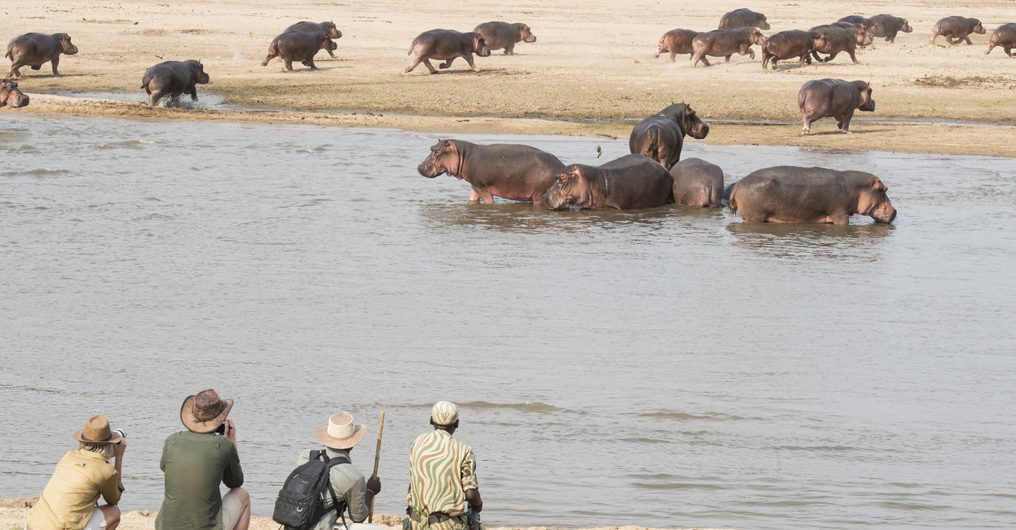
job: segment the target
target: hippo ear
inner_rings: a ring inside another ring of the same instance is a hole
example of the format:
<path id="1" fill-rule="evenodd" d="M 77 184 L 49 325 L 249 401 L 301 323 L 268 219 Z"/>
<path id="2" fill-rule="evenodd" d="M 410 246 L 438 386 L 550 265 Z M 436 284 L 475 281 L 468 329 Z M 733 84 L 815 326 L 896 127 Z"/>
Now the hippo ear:
<path id="1" fill-rule="evenodd" d="M 888 190 L 888 187 L 882 183 L 878 177 L 873 177 L 872 188 L 877 191 L 881 191 L 884 192 Z"/>
<path id="2" fill-rule="evenodd" d="M 447 149 L 451 149 L 455 146 L 454 145 L 451 140 L 444 140 L 443 143 L 443 148 Z"/>

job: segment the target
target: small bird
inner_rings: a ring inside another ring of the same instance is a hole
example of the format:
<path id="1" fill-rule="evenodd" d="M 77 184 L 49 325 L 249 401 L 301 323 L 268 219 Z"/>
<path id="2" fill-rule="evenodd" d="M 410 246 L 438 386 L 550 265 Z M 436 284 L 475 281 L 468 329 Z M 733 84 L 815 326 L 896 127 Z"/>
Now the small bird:
<path id="1" fill-rule="evenodd" d="M 596 158 L 600 158 L 602 155 L 602 147 L 599 145 L 597 145 L 596 150 L 597 155 Z"/>

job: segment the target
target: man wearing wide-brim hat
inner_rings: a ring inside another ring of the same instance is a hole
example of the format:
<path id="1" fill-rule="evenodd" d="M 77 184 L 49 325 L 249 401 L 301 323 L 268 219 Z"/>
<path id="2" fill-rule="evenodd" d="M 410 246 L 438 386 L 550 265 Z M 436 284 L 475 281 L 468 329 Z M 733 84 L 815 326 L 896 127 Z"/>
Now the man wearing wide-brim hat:
<path id="1" fill-rule="evenodd" d="M 331 416 L 327 424 L 316 427 L 316 435 L 323 447 L 325 456 L 330 460 L 339 459 L 340 463 L 334 465 L 329 472 L 329 484 L 335 496 L 348 512 L 351 520 L 355 523 L 361 523 L 368 518 L 370 502 L 381 490 L 380 478 L 373 476 L 367 481 L 361 471 L 351 463 L 350 452 L 362 440 L 366 433 L 365 425 L 355 423 L 351 415 L 343 411 Z M 325 508 L 329 510 L 311 530 L 332 530 L 340 517 L 339 511 L 334 509 L 332 495 L 325 495 Z M 308 450 L 301 453 L 298 459 L 298 465 L 308 461 L 312 451 Z"/>
<path id="2" fill-rule="evenodd" d="M 236 426 L 228 417 L 234 400 L 221 399 L 214 389 L 206 389 L 185 399 L 180 410 L 180 419 L 187 430 L 172 434 L 165 441 L 160 467 L 164 471 L 165 493 L 163 502 L 155 523 L 155 530 L 248 530 L 251 512 L 249 494 L 241 487 L 244 480 L 236 445 Z M 230 489 L 224 496 L 220 496 L 220 482 Z"/>
<path id="3" fill-rule="evenodd" d="M 411 447 L 409 459 L 410 467 L 410 484 L 407 499 L 407 518 L 403 526 L 414 530 L 466 530 L 468 523 L 467 510 L 471 508 L 478 513 L 482 510 L 482 501 L 475 472 L 476 464 L 472 448 L 452 437 L 459 424 L 458 406 L 448 401 L 440 401 L 432 407 L 430 422 L 434 430 L 418 436 Z"/>

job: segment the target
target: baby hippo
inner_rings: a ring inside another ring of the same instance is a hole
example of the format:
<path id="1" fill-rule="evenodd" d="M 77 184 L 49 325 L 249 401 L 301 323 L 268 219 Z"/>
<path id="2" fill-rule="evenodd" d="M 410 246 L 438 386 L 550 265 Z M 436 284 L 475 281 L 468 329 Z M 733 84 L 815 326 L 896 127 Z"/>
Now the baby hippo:
<path id="1" fill-rule="evenodd" d="M 37 33 L 29 33 L 16 37 L 9 42 L 6 55 L 12 62 L 8 77 L 21 77 L 19 68 L 23 66 L 30 66 L 32 70 L 38 70 L 47 62 L 51 62 L 52 71 L 54 76 L 59 76 L 58 66 L 61 54 L 73 55 L 78 53 L 78 49 L 71 41 L 71 37 L 66 33 L 47 34 Z"/>
<path id="2" fill-rule="evenodd" d="M 408 52 L 411 58 L 405 73 L 409 73 L 422 62 L 432 74 L 438 73 L 429 60 L 432 58 L 446 61 L 439 66 L 443 69 L 450 67 L 455 58 L 463 57 L 474 72 L 479 72 L 474 63 L 472 55 L 475 54 L 481 57 L 488 57 L 491 53 L 483 36 L 476 32 L 462 33 L 454 30 L 434 29 L 420 34 L 414 40 Z"/>
<path id="3" fill-rule="evenodd" d="M 477 25 L 473 31 L 481 35 L 490 50 L 504 49 L 504 54 L 514 54 L 514 45 L 519 42 L 534 43 L 537 39 L 532 33 L 530 27 L 523 23 L 509 23 L 501 21 L 493 21 Z"/>
<path id="4" fill-rule="evenodd" d="M 969 34 L 973 33 L 982 34 L 986 33 L 981 21 L 975 18 L 969 18 L 958 16 L 950 16 L 939 20 L 934 26 L 932 30 L 932 35 L 931 44 L 934 44 L 938 36 L 944 36 L 949 44 L 953 45 L 958 44 L 965 40 L 968 45 L 973 44 L 969 38 Z"/>
<path id="5" fill-rule="evenodd" d="M 266 59 L 262 62 L 262 66 L 267 66 L 270 60 L 275 57 L 281 57 L 284 62 L 284 71 L 293 71 L 292 62 L 298 61 L 307 66 L 312 70 L 318 69 L 314 62 L 314 55 L 320 50 L 334 51 L 337 47 L 328 34 L 322 32 L 306 33 L 295 31 L 290 31 L 279 35 L 271 42 Z"/>
<path id="6" fill-rule="evenodd" d="M 815 49 L 825 45 L 825 38 L 823 34 L 813 31 L 790 30 L 776 33 L 766 38 L 761 47 L 763 56 L 762 64 L 764 70 L 771 61 L 772 69 L 776 70 L 778 60 L 787 59 L 798 57 L 800 66 L 803 67 L 806 63 L 811 64 L 811 52 Z"/>
<path id="7" fill-rule="evenodd" d="M 338 39 L 342 37 L 342 33 L 337 28 L 336 24 L 332 21 L 317 23 L 309 21 L 302 21 L 287 27 L 284 33 L 294 31 L 306 33 L 316 33 L 321 32 L 327 34 L 332 39 Z M 336 57 L 332 49 L 326 49 L 331 59 Z"/>
<path id="8" fill-rule="evenodd" d="M 717 29 L 728 29 L 749 28 L 756 27 L 765 30 L 771 29 L 764 14 L 758 13 L 746 8 L 741 8 L 728 12 L 723 15 Z"/>
<path id="9" fill-rule="evenodd" d="M 1005 53 L 1010 57 L 1012 57 L 1011 49 L 1016 47 L 1016 23 L 1009 23 L 1000 26 L 994 31 L 989 40 L 989 46 L 985 54 L 989 54 L 994 47 L 1002 47 Z"/>
<path id="10" fill-rule="evenodd" d="M 725 62 L 729 62 L 731 56 L 735 53 L 742 55 L 748 55 L 753 60 L 756 56 L 751 48 L 753 44 L 761 45 L 764 41 L 765 37 L 758 28 L 751 28 L 716 30 L 698 34 L 693 40 L 693 50 L 692 63 L 694 68 L 700 60 L 707 66 L 711 66 L 706 56 L 725 56 Z"/>
<path id="11" fill-rule="evenodd" d="M 913 31 L 907 19 L 902 18 L 887 14 L 881 14 L 871 17 L 870 22 L 869 29 L 873 37 L 882 37 L 888 42 L 893 42 L 899 32 L 910 33 Z"/>
<path id="12" fill-rule="evenodd" d="M 798 102 L 803 124 L 802 133 L 806 134 L 810 132 L 810 124 L 824 117 L 835 117 L 840 132 L 850 134 L 849 125 L 855 110 L 870 111 L 875 111 L 875 103 L 872 97 L 872 90 L 869 83 L 864 81 L 856 81 L 850 82 L 837 79 L 823 79 L 809 81 L 803 84 L 798 95 Z"/>
<path id="13" fill-rule="evenodd" d="M 724 192 L 724 182 L 722 169 L 718 166 L 698 158 L 692 158 L 681 161 L 669 170 L 673 181 L 672 190 L 675 204 L 679 206 L 708 207 L 720 207 L 722 196 Z"/>
<path id="14" fill-rule="evenodd" d="M 29 105 L 29 97 L 20 91 L 17 81 L 7 79 L 3 79 L 0 83 L 0 107 L 9 106 L 12 108 L 20 108 Z"/>
<path id="15" fill-rule="evenodd" d="M 169 95 L 172 101 L 178 101 L 179 96 L 184 93 L 190 94 L 193 101 L 197 101 L 196 84 L 207 84 L 210 80 L 208 74 L 204 72 L 202 63 L 198 60 L 189 60 L 185 61 L 166 61 L 148 68 L 144 74 L 141 86 L 149 96 L 150 109 L 154 107 L 163 96 Z"/>
<path id="16" fill-rule="evenodd" d="M 675 62 L 676 55 L 686 53 L 693 57 L 693 52 L 692 41 L 699 32 L 686 29 L 674 29 L 666 33 L 659 39 L 658 50 L 655 56 L 657 59 L 663 52 L 669 52 L 670 62 Z"/>
<path id="17" fill-rule="evenodd" d="M 544 194 L 542 202 L 549 209 L 560 210 L 575 207 L 582 209 L 615 208 L 621 210 L 657 207 L 667 203 L 672 193 L 672 178 L 660 164 L 642 155 L 630 154 L 597 167 L 579 164 L 570 165 L 559 174 L 557 180 Z"/>

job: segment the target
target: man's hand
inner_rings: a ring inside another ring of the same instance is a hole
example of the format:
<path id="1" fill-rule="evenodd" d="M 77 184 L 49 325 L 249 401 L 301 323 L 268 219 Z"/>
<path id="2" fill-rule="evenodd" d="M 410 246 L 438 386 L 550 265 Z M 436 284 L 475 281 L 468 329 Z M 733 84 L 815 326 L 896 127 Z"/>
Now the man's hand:
<path id="1" fill-rule="evenodd" d="M 379 478 L 375 475 L 369 478 L 366 482 L 366 488 L 371 494 L 376 495 L 380 493 L 381 489 L 381 482 Z"/>
<path id="2" fill-rule="evenodd" d="M 232 443 L 236 444 L 236 429 L 235 424 L 232 419 L 227 419 L 224 421 L 225 427 L 225 435 Z"/>
<path id="3" fill-rule="evenodd" d="M 467 501 L 473 508 L 478 513 L 482 511 L 482 505 L 483 507 L 482 499 L 478 490 L 479 489 L 469 489 L 464 491 L 465 497 Z"/>

